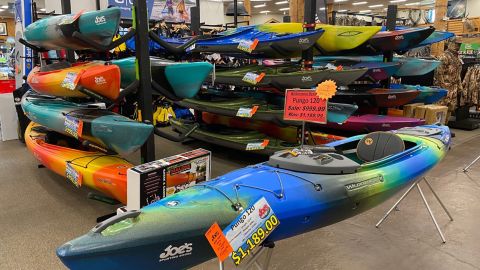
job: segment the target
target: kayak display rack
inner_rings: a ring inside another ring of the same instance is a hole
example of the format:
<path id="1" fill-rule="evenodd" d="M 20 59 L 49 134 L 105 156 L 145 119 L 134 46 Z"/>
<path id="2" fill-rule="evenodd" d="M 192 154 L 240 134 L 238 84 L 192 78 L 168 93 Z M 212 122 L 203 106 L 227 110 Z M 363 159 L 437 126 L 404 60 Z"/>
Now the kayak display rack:
<path id="1" fill-rule="evenodd" d="M 253 265 L 254 266 L 259 270 L 268 270 L 271 260 L 272 255 L 274 250 L 275 244 L 274 242 L 265 242 L 260 245 L 260 249 L 258 250 L 253 254 L 251 259 L 243 266 L 237 267 L 237 269 L 246 270 L 250 269 Z M 223 270 L 225 269 L 224 264 L 224 262 L 219 261 L 219 270 Z M 265 252 L 266 254 L 263 263 L 258 262 L 262 258 L 260 258 Z"/>

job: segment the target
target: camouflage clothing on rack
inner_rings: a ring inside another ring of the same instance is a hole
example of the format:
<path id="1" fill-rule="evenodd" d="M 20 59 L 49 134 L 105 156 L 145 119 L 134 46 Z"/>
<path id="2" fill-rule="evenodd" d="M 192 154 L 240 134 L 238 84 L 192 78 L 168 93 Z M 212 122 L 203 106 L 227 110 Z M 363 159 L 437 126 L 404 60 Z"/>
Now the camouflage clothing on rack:
<path id="1" fill-rule="evenodd" d="M 442 105 L 448 106 L 449 111 L 453 111 L 459 106 L 465 105 L 465 94 L 464 90 L 462 86 L 461 73 L 462 67 L 462 63 L 458 57 L 458 53 L 457 45 L 453 44 L 449 44 L 448 49 L 438 58 L 441 62 L 440 66 L 436 70 L 434 80 L 434 85 L 447 89 L 448 91 L 446 98 L 439 102 Z M 457 102 L 457 95 L 460 95 L 460 103 Z"/>
<path id="2" fill-rule="evenodd" d="M 463 83 L 463 88 L 465 89 L 466 95 L 466 103 L 468 104 L 472 104 L 478 106 L 480 105 L 479 95 L 480 87 L 480 65 L 475 65 L 470 67 L 469 67 L 464 78 Z"/>

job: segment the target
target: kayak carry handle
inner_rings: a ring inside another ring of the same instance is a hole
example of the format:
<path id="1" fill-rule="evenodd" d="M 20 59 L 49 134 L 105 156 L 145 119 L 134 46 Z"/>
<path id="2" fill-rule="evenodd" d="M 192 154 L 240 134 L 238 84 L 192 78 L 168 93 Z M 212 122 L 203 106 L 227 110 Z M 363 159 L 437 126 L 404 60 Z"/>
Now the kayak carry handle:
<path id="1" fill-rule="evenodd" d="M 119 38 L 108 45 L 107 46 L 99 44 L 99 43 L 94 41 L 88 37 L 78 31 L 74 31 L 72 35 L 72 37 L 73 37 L 87 44 L 93 48 L 98 51 L 108 51 L 119 46 L 121 44 L 125 42 L 129 39 L 133 37 L 137 31 L 133 28 L 131 28 L 127 33 Z"/>
<path id="2" fill-rule="evenodd" d="M 107 104 L 112 102 L 112 101 L 105 97 L 88 89 L 83 87 L 84 86 L 79 86 L 78 89 L 78 91 L 90 97 L 100 101 Z"/>
<path id="3" fill-rule="evenodd" d="M 178 136 L 170 134 L 164 131 L 159 128 L 155 128 L 154 131 L 154 133 L 158 136 L 162 137 L 175 142 L 183 142 L 200 126 L 197 122 L 190 130 L 185 133 L 178 135 Z"/>
<path id="4" fill-rule="evenodd" d="M 192 45 L 198 40 L 200 39 L 200 36 L 196 36 L 191 39 L 185 43 L 177 47 L 170 44 L 162 39 L 155 33 L 151 30 L 150 29 L 149 34 L 150 38 L 157 43 L 167 50 L 170 53 L 176 56 L 177 56 L 181 55 L 185 53 L 187 48 L 188 48 Z"/>
<path id="5" fill-rule="evenodd" d="M 110 218 L 109 218 L 102 222 L 97 224 L 91 231 L 94 233 L 100 233 L 108 227 L 123 220 L 130 218 L 134 218 L 138 217 L 141 213 L 141 211 L 134 210 L 119 214 Z"/>
<path id="6" fill-rule="evenodd" d="M 19 42 L 22 44 L 27 47 L 28 47 L 33 50 L 39 52 L 48 52 L 48 50 L 37 46 L 30 43 L 24 39 L 20 37 Z"/>
<path id="7" fill-rule="evenodd" d="M 110 150 L 104 148 L 95 144 L 94 144 L 87 140 L 82 141 L 82 143 L 83 147 L 88 147 L 93 148 L 101 152 L 106 154 L 107 155 L 114 155 L 118 154 Z"/>

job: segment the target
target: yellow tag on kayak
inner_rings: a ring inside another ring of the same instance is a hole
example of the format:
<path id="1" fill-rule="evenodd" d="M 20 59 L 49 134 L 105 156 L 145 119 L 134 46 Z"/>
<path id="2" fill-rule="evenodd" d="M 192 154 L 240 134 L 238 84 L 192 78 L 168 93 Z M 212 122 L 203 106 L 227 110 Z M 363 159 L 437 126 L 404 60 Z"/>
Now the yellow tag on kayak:
<path id="1" fill-rule="evenodd" d="M 241 40 L 237 48 L 242 51 L 246 51 L 244 52 L 250 53 L 255 50 L 256 46 L 258 45 L 259 41 L 258 39 L 254 39 L 253 41 L 251 40 Z"/>
<path id="2" fill-rule="evenodd" d="M 265 149 L 268 145 L 270 140 L 266 139 L 262 142 L 248 143 L 246 147 L 246 151 L 250 151 L 261 150 Z"/>
<path id="3" fill-rule="evenodd" d="M 316 92 L 316 93 L 319 98 L 326 100 L 334 96 L 337 90 L 337 86 L 335 82 L 336 81 L 328 80 L 327 80 L 317 85 Z"/>
<path id="4" fill-rule="evenodd" d="M 68 180 L 70 181 L 78 188 L 82 186 L 82 182 L 83 178 L 81 173 L 76 170 L 71 164 L 72 163 L 68 162 L 66 164 L 66 171 L 65 175 Z"/>
<path id="5" fill-rule="evenodd" d="M 242 79 L 242 81 L 244 81 L 253 85 L 255 85 L 257 84 L 264 78 L 265 74 L 266 73 L 255 74 L 257 73 L 251 72 L 247 72 Z"/>

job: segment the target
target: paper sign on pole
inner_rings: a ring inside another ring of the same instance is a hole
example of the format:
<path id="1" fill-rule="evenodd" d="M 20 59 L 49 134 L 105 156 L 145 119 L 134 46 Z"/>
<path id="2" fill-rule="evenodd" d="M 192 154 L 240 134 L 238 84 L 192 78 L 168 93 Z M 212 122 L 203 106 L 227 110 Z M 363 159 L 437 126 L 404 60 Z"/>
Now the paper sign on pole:
<path id="1" fill-rule="evenodd" d="M 303 89 L 287 89 L 285 95 L 284 119 L 287 120 L 302 121 L 318 123 L 327 123 L 327 100 L 319 98 L 315 90 Z"/>

